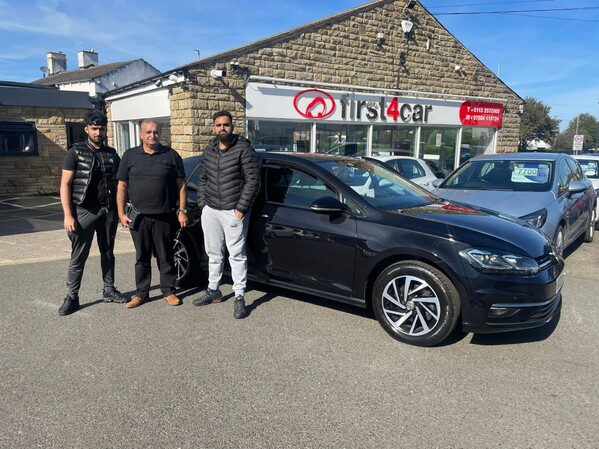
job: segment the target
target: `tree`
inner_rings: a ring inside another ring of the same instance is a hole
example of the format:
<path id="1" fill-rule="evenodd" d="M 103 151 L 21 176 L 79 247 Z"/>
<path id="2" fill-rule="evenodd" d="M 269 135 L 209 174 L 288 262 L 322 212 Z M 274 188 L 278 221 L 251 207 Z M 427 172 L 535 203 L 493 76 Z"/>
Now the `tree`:
<path id="1" fill-rule="evenodd" d="M 584 135 L 583 152 L 588 152 L 589 148 L 597 149 L 598 145 L 597 140 L 599 136 L 599 123 L 595 117 L 587 113 L 581 113 L 569 122 L 567 128 L 560 135 L 558 139 L 561 148 L 572 150 L 574 135 Z"/>
<path id="2" fill-rule="evenodd" d="M 553 142 L 555 137 L 559 132 L 559 125 L 560 121 L 556 118 L 550 117 L 551 107 L 546 105 L 536 98 L 530 97 L 526 97 L 522 115 L 519 136 L 519 151 L 526 150 L 529 141 L 539 139 L 549 143 Z"/>

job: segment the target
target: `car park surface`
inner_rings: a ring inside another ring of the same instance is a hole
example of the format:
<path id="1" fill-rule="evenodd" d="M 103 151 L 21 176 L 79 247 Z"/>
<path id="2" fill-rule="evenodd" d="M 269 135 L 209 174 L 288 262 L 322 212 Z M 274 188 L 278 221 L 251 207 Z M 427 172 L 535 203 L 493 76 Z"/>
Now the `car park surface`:
<path id="1" fill-rule="evenodd" d="M 545 237 L 535 227 L 490 212 L 457 206 L 426 193 L 381 164 L 359 159 L 315 154 L 259 153 L 262 160 L 262 188 L 253 208 L 248 241 L 249 279 L 362 307 L 371 307 L 383 328 L 394 338 L 410 344 L 426 346 L 437 344 L 447 338 L 459 322 L 464 330 L 480 333 L 497 332 L 543 326 L 555 317 L 560 309 L 563 262 Z M 199 156 L 184 160 L 188 177 L 188 209 L 192 225 L 178 233 L 175 246 L 176 260 L 181 285 L 202 279 L 205 260 L 196 194 Z"/>
<path id="2" fill-rule="evenodd" d="M 578 163 L 570 155 L 555 153 L 506 153 L 476 156 L 460 166 L 441 182 L 437 182 L 433 193 L 448 200 L 490 209 L 519 218 L 539 228 L 553 241 L 560 252 L 581 237 L 587 242 L 593 241 L 597 215 L 597 196 L 591 182 L 584 174 Z"/>
<path id="3" fill-rule="evenodd" d="M 231 301 L 198 309 L 190 303 L 202 293 L 203 286 L 179 292 L 184 304 L 176 309 L 165 304 L 155 283 L 149 304 L 133 311 L 98 301 L 99 256 L 92 254 L 81 292 L 83 310 L 64 318 L 56 314 L 64 293 L 64 279 L 69 253 L 57 261 L 55 251 L 70 244 L 59 221 L 54 229 L 14 235 L 20 241 L 43 233 L 47 238 L 23 242 L 29 248 L 35 241 L 39 258 L 32 264 L 28 251 L 0 269 L 2 279 L 0 368 L 5 375 L 0 388 L 0 446 L 13 449 L 48 448 L 181 448 L 246 449 L 305 448 L 474 448 L 495 447 L 540 449 L 569 447 L 595 449 L 599 434 L 595 423 L 599 410 L 596 376 L 599 366 L 599 314 L 593 289 L 599 276 L 599 241 L 566 251 L 567 263 L 563 292 L 563 306 L 557 322 L 537 329 L 489 335 L 453 335 L 439 348 L 420 348 L 402 344 L 387 337 L 369 311 L 262 284 L 250 282 L 247 297 L 250 318 L 239 321 L 231 319 Z M 134 291 L 134 252 L 120 253 L 131 240 L 128 230 L 117 236 L 118 285 L 129 294 Z M 0 232 L 3 248 L 14 245 L 13 234 Z M 225 298 L 233 297 L 229 278 L 222 285 Z M 5 214 L 0 217 L 0 230 L 17 229 L 4 222 Z"/>

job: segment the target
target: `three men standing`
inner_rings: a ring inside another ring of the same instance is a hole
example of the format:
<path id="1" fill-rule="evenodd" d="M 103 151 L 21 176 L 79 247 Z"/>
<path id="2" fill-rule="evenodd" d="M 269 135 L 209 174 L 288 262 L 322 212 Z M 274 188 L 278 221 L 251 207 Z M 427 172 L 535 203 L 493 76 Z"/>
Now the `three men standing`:
<path id="1" fill-rule="evenodd" d="M 87 137 L 85 141 L 76 143 L 70 148 L 64 159 L 60 187 L 60 195 L 64 216 L 64 227 L 71 242 L 71 254 L 67 277 L 67 294 L 59 312 L 60 316 L 69 315 L 79 308 L 79 291 L 84 270 L 95 234 L 100 254 L 102 277 L 104 285 L 102 298 L 107 302 L 125 303 L 128 299 L 114 288 L 115 268 L 114 245 L 118 221 L 115 202 L 116 190 L 116 173 L 119 166 L 120 159 L 115 149 L 104 144 L 107 130 L 107 118 L 101 113 L 94 110 L 85 115 L 84 120 Z"/>

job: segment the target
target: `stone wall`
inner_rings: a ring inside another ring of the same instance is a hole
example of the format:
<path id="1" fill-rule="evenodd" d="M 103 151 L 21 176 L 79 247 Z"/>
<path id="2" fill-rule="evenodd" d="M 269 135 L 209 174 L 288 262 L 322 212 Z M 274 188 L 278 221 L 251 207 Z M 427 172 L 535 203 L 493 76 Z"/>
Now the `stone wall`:
<path id="1" fill-rule="evenodd" d="M 67 150 L 67 122 L 82 122 L 87 109 L 48 108 L 17 106 L 6 106 L 0 105 L 0 120 L 16 122 L 34 122 L 37 132 L 38 156 L 0 157 L 0 196 L 25 195 L 58 194 L 63 160 Z"/>
<path id="2" fill-rule="evenodd" d="M 419 4 L 412 10 L 404 10 L 405 1 L 380 0 L 350 11 L 201 61 L 188 67 L 190 79 L 189 91 L 174 87 L 171 98 L 172 144 L 184 155 L 202 150 L 211 135 L 211 115 L 215 110 L 228 109 L 234 116 L 234 123 L 238 133 L 245 134 L 245 87 L 248 74 L 296 80 L 402 90 L 397 96 L 413 96 L 459 100 L 486 97 L 483 101 L 502 101 L 505 105 L 503 126 L 499 133 L 497 152 L 517 151 L 519 120 L 518 109 L 523 100 L 488 69 Z M 237 60 L 244 71 L 218 80 L 210 76 L 211 69 L 226 69 L 231 60 Z M 414 23 L 413 34 L 409 40 L 404 34 L 400 23 L 406 18 Z M 385 39 L 381 45 L 377 45 L 376 38 L 378 32 L 384 33 Z"/>

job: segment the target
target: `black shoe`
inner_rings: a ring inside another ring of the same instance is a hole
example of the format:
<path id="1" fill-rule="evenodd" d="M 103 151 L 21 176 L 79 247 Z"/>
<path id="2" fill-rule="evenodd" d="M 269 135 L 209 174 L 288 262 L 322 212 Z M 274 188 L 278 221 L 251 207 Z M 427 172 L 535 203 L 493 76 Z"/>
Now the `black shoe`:
<path id="1" fill-rule="evenodd" d="M 207 305 L 211 303 L 221 303 L 223 296 L 220 290 L 212 290 L 207 288 L 204 294 L 199 298 L 193 301 L 192 304 L 195 306 L 202 306 Z"/>
<path id="2" fill-rule="evenodd" d="M 234 305 L 234 318 L 237 319 L 241 319 L 246 317 L 247 316 L 247 312 L 244 299 L 244 296 L 240 295 L 236 297 L 235 296 Z"/>
<path id="3" fill-rule="evenodd" d="M 70 296 L 66 296 L 63 303 L 58 312 L 60 316 L 65 316 L 70 314 L 74 312 L 79 309 L 79 299 L 77 298 L 71 298 Z"/>
<path id="4" fill-rule="evenodd" d="M 105 302 L 126 303 L 130 300 L 130 299 L 121 294 L 118 290 L 114 289 L 111 291 L 106 291 L 106 289 L 103 293 L 103 298 Z"/>

